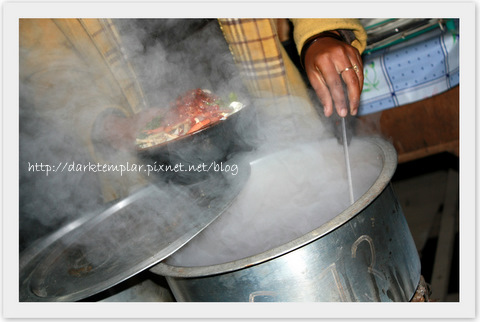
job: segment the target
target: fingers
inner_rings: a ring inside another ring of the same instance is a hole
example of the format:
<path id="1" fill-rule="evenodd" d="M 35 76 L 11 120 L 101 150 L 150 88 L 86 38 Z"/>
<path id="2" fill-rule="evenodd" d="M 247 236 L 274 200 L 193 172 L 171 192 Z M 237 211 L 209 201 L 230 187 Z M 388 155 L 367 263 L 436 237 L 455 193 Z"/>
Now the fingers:
<path id="1" fill-rule="evenodd" d="M 312 86 L 316 93 L 316 94 L 324 108 L 324 115 L 328 117 L 332 115 L 333 109 L 333 102 L 329 87 L 328 87 L 326 82 L 323 76 L 321 71 L 315 65 L 315 72 L 307 72 L 310 82 Z"/>
<path id="2" fill-rule="evenodd" d="M 338 115 L 342 117 L 347 116 L 349 112 L 353 115 L 357 114 L 360 101 L 361 90 L 363 82 L 363 73 L 355 56 L 343 56 L 345 57 L 340 57 L 332 64 L 326 64 L 322 70 L 323 76 L 333 101 L 333 105 Z"/>
<path id="3" fill-rule="evenodd" d="M 353 116 L 357 114 L 360 103 L 361 88 L 363 83 L 363 76 L 364 75 L 360 76 L 359 69 L 358 65 L 353 64 L 351 68 L 347 67 L 344 71 L 341 72 L 340 76 L 344 85 L 342 89 L 341 95 L 348 97 L 349 106 L 350 112 Z M 338 113 L 341 116 L 346 116 L 348 111 L 343 111 Z"/>
<path id="4" fill-rule="evenodd" d="M 360 97 L 363 86 L 363 65 L 361 57 L 358 51 L 353 47 L 334 39 L 330 39 L 325 41 L 316 43 L 316 48 L 310 48 L 306 55 L 305 63 L 305 67 L 309 80 L 324 108 L 324 113 L 327 117 L 331 116 L 335 109 L 336 113 L 343 117 L 347 116 L 349 111 L 353 115 L 357 114 L 360 103 Z"/>

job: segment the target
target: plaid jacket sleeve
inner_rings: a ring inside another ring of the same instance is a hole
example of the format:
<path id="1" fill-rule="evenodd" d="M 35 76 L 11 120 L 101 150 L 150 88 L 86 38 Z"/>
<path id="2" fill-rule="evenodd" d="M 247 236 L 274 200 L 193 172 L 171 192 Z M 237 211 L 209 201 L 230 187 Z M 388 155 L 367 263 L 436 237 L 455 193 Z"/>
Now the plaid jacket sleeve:
<path id="1" fill-rule="evenodd" d="M 241 74 L 246 81 L 246 85 L 250 92 L 258 96 L 265 96 L 286 95 L 290 94 L 290 90 L 287 78 L 287 73 L 281 45 L 278 38 L 275 25 L 272 19 L 219 19 L 220 26 Z"/>

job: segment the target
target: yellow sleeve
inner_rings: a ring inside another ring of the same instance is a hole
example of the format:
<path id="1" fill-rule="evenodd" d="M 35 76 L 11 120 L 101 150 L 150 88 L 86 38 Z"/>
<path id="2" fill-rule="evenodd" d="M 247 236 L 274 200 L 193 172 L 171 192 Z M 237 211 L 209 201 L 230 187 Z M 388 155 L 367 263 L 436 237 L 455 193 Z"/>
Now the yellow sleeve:
<path id="1" fill-rule="evenodd" d="M 291 19 L 294 26 L 294 39 L 299 53 L 300 53 L 306 40 L 315 35 L 325 31 L 337 30 L 341 29 L 350 30 L 355 34 L 355 40 L 350 44 L 358 49 L 361 54 L 366 46 L 367 35 L 363 27 L 358 19 L 344 19 L 329 18 L 313 19 L 299 18 L 297 19 Z"/>

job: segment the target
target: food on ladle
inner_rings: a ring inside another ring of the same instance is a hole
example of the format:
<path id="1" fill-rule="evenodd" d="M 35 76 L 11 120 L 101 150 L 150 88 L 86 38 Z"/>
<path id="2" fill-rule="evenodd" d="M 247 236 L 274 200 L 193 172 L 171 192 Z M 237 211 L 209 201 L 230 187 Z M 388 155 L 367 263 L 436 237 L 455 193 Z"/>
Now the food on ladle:
<path id="1" fill-rule="evenodd" d="M 172 102 L 169 111 L 163 115 L 154 118 L 146 124 L 137 136 L 136 143 L 139 148 L 146 148 L 160 144 L 177 138 L 183 135 L 194 133 L 225 119 L 243 108 L 243 104 L 237 102 L 235 93 L 230 94 L 228 103 L 224 100 L 207 90 L 196 89 L 188 91 Z"/>

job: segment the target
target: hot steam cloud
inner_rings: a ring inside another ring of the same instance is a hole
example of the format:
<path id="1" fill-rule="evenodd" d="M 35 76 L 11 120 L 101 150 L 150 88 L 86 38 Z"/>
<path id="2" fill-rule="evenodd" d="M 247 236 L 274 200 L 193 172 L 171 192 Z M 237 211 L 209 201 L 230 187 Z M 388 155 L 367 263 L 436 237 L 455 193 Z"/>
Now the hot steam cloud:
<path id="1" fill-rule="evenodd" d="M 252 161 L 256 158 L 292 148 L 293 155 L 277 161 L 259 170 L 253 169 L 253 181 L 248 183 L 236 201 L 253 199 L 260 202 L 253 205 L 243 204 L 226 213 L 201 235 L 183 249 L 188 255 L 189 247 L 199 254 L 204 254 L 205 264 L 235 259 L 268 249 L 316 228 L 325 218 L 301 218 L 305 213 L 317 214 L 317 207 L 323 207 L 324 197 L 336 203 L 326 217 L 333 216 L 348 206 L 346 179 L 341 175 L 344 163 L 342 149 L 321 117 L 310 108 L 308 103 L 298 98 L 289 97 L 276 100 L 249 99 L 247 108 L 255 108 L 255 118 L 248 120 L 249 124 L 235 124 L 241 139 L 255 150 L 231 156 L 229 162 L 234 163 L 242 158 Z M 28 162 L 55 164 L 72 161 L 79 163 L 86 163 L 92 158 L 86 145 L 71 128 L 89 129 L 78 125 L 90 118 L 96 104 L 118 103 L 118 98 L 113 96 L 104 88 L 96 88 L 90 80 L 103 77 L 85 64 L 79 66 L 77 57 L 59 56 L 53 67 L 67 66 L 76 68 L 58 68 L 50 74 L 52 87 L 40 94 L 32 92 L 31 79 L 21 82 L 20 131 L 20 231 L 22 248 L 66 222 L 78 218 L 87 212 L 104 207 L 97 178 L 94 173 L 56 173 L 46 177 L 45 173 L 28 171 Z M 130 58 L 144 92 L 148 106 L 164 108 L 181 93 L 194 88 L 207 88 L 222 96 L 232 91 L 237 92 L 240 97 L 247 97 L 227 46 L 216 21 L 199 19 L 122 19 L 117 21 L 126 55 Z M 360 194 L 369 188 L 378 170 L 378 161 L 369 166 L 368 156 L 358 164 L 372 170 L 353 174 Z M 214 243 L 223 235 L 228 255 L 220 259 L 208 257 L 214 252 L 200 241 L 211 231 Z M 233 217 L 237 216 L 228 227 L 234 229 L 246 224 L 254 236 L 237 243 L 236 239 L 228 239 L 236 234 L 221 225 Z M 114 154 L 112 150 L 101 151 L 117 162 L 136 159 L 134 155 Z M 314 146 L 323 147 L 319 142 L 326 139 L 328 143 L 325 151 L 312 151 L 302 148 L 315 141 Z M 271 227 L 273 244 L 255 238 Z M 269 207 L 279 199 L 293 202 L 280 209 Z M 295 158 L 306 159 L 308 167 L 295 167 Z M 75 113 L 79 106 L 87 106 L 87 112 Z M 251 123 L 255 123 L 256 132 L 240 130 L 250 128 Z M 182 260 L 176 263 L 190 265 L 199 264 Z M 273 222 L 283 222 L 285 226 L 272 227 Z M 291 227 L 291 219 L 300 226 Z M 222 231 L 214 230 L 218 224 Z M 312 175 L 312 169 L 320 170 Z M 278 177 L 275 171 L 282 172 Z M 285 180 L 278 183 L 277 178 Z M 234 253 L 231 247 L 239 251 Z"/>
<path id="2" fill-rule="evenodd" d="M 85 171 L 75 172 L 50 172 L 48 177 L 45 172 L 34 171 L 34 165 L 85 164 L 93 161 L 91 151 L 84 137 L 91 133 L 91 120 L 110 106 L 125 104 L 116 92 L 111 92 L 110 88 L 97 86 L 105 76 L 96 67 L 78 57 L 74 51 L 56 50 L 49 48 L 42 48 L 37 51 L 27 51 L 20 47 L 20 180 L 19 184 L 20 200 L 20 250 L 24 249 L 35 240 L 50 233 L 65 223 L 105 206 L 97 173 Z M 221 95 L 234 90 L 242 96 L 243 87 L 236 72 L 233 60 L 216 21 L 211 19 L 119 19 L 115 21 L 121 36 L 124 53 L 130 60 L 140 83 L 149 107 L 166 108 L 170 102 L 183 92 L 195 88 L 207 88 Z M 133 160 L 139 162 L 136 156 L 116 152 L 101 144 L 96 144 L 97 153 L 113 163 L 124 163 Z M 25 58 L 40 58 L 35 67 L 25 63 Z M 112 174 L 122 181 L 127 175 Z M 39 82 L 44 85 L 43 89 L 35 85 Z"/>

